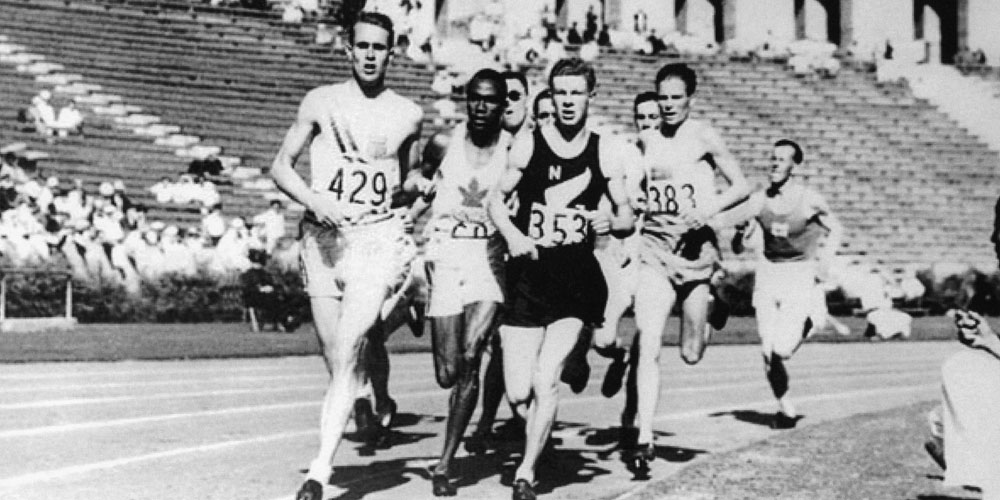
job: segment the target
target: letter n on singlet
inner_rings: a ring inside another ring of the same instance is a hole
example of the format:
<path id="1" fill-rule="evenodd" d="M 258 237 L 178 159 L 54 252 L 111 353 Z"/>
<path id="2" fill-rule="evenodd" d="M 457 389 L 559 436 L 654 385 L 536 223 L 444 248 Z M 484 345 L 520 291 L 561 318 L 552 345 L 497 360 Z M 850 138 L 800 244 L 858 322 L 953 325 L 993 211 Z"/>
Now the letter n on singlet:
<path id="1" fill-rule="evenodd" d="M 549 168 L 549 180 L 561 180 L 561 165 L 551 165 Z"/>

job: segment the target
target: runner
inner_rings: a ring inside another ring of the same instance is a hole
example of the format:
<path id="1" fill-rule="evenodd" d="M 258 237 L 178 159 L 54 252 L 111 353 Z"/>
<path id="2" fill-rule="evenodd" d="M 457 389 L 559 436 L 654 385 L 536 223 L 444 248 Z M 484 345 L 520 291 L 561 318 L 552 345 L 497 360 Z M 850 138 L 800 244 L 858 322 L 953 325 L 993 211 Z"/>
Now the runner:
<path id="1" fill-rule="evenodd" d="M 504 78 L 495 70 L 485 69 L 476 73 L 466 86 L 468 122 L 449 133 L 437 133 L 430 141 L 423 165 L 423 176 L 434 181 L 434 198 L 425 249 L 431 290 L 429 310 L 437 381 L 444 388 L 453 388 L 450 400 L 445 440 L 441 460 L 432 473 L 434 496 L 454 496 L 457 489 L 449 480 L 451 462 L 477 403 L 481 357 L 493 330 L 495 314 L 503 300 L 501 287 L 504 247 L 487 215 L 486 195 L 504 172 L 512 136 L 501 128 L 507 90 Z M 440 158 L 440 162 L 425 161 L 429 158 Z"/>
<path id="2" fill-rule="evenodd" d="M 798 417 L 795 409 L 787 397 L 789 378 L 784 362 L 795 353 L 812 328 L 812 312 L 818 272 L 829 266 L 841 241 L 842 227 L 820 194 L 791 179 L 793 169 L 802 163 L 804 155 L 800 146 L 792 140 L 783 139 L 774 143 L 769 188 L 753 194 L 747 204 L 734 210 L 754 220 L 747 226 L 739 224 L 734 242 L 741 243 L 745 232 L 761 231 L 764 259 L 757 266 L 753 299 L 767 378 L 779 407 L 772 424 L 775 429 L 795 428 Z M 818 244 L 825 234 L 826 240 L 821 250 Z M 734 251 L 741 251 L 740 246 L 734 244 Z"/>
<path id="3" fill-rule="evenodd" d="M 392 21 L 382 14 L 362 12 L 351 29 L 348 56 L 352 64 L 353 78 L 343 83 L 318 87 L 307 93 L 270 170 L 277 187 L 308 209 L 302 221 L 302 255 L 303 273 L 330 380 L 322 408 L 319 452 L 311 463 L 305 481 L 296 496 L 297 500 L 321 500 L 332 471 L 331 462 L 339 444 L 354 402 L 370 371 L 361 358 L 380 334 L 379 322 L 394 306 L 390 298 L 407 283 L 411 260 L 417 251 L 410 237 L 405 234 L 403 220 L 390 211 L 391 202 L 409 168 L 414 165 L 423 112 L 420 107 L 385 87 L 385 73 L 391 58 L 393 35 Z M 311 162 L 310 185 L 293 169 L 298 158 L 309 146 Z"/>
<path id="4" fill-rule="evenodd" d="M 500 332 L 505 352 L 519 355 L 504 358 L 504 372 L 508 398 L 527 420 L 524 459 L 515 472 L 513 498 L 519 500 L 535 499 L 535 467 L 555 419 L 558 402 L 558 382 L 562 368 L 584 325 L 601 323 L 608 290 L 593 251 L 594 235 L 609 233 L 628 234 L 634 226 L 625 195 L 622 154 L 625 147 L 589 131 L 586 125 L 589 105 L 594 95 L 595 79 L 593 69 L 581 59 L 562 59 L 555 64 L 549 78 L 557 111 L 556 124 L 518 138 L 511 151 L 507 169 L 498 188 L 490 195 L 490 216 L 508 244 L 511 258 L 508 264 L 508 294 Z M 516 191 L 518 210 L 511 221 L 505 197 Z M 610 213 L 597 210 L 599 201 L 606 196 L 612 201 Z"/>
<path id="5" fill-rule="evenodd" d="M 655 80 L 662 120 L 660 127 L 641 132 L 644 176 L 641 186 L 645 196 L 639 254 L 639 279 L 634 306 L 639 340 L 637 370 L 639 436 L 636 446 L 627 456 L 627 462 L 637 477 L 645 477 L 654 454 L 652 426 L 660 391 L 659 355 L 667 320 L 676 300 L 682 304 L 682 322 L 680 336 L 681 357 L 688 365 L 701 361 L 711 330 L 708 322 L 714 301 L 709 282 L 718 267 L 719 251 L 714 230 L 705 223 L 719 212 L 745 199 L 749 193 L 749 186 L 735 158 L 729 151 L 719 133 L 709 123 L 689 117 L 697 83 L 696 73 L 685 64 L 668 64 L 658 72 Z M 721 174 L 731 185 L 720 193 L 715 186 L 716 173 Z"/>

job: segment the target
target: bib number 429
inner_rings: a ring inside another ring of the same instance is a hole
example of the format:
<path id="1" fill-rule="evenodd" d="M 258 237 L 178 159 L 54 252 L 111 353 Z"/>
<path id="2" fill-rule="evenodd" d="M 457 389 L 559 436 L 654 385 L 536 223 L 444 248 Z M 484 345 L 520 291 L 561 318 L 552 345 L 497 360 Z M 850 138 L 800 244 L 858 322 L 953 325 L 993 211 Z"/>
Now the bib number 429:
<path id="1" fill-rule="evenodd" d="M 344 169 L 339 169 L 328 187 L 328 191 L 335 194 L 338 202 L 345 200 L 349 203 L 379 206 L 386 202 L 388 195 L 388 186 L 386 174 L 382 171 L 368 172 L 361 170 L 352 170 L 349 175 L 345 175 Z"/>

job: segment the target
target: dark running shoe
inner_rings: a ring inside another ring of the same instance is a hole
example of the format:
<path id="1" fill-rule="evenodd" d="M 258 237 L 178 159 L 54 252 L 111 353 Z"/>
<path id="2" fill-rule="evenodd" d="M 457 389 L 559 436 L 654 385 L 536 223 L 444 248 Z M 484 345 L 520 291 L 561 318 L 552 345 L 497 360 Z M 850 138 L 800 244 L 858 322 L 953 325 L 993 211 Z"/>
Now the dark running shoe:
<path id="1" fill-rule="evenodd" d="M 626 350 L 618 348 L 606 372 L 601 388 L 601 392 L 603 396 L 608 398 L 612 397 L 620 391 L 622 387 L 626 370 L 628 366 L 625 358 Z"/>
<path id="2" fill-rule="evenodd" d="M 433 473 L 432 476 L 432 492 L 435 497 L 448 496 L 455 496 L 457 493 L 457 488 L 453 485 L 451 483 L 446 474 Z"/>
<path id="3" fill-rule="evenodd" d="M 649 464 L 655 457 L 655 449 L 653 443 L 647 443 L 643 444 L 637 444 L 625 453 L 625 459 L 626 467 L 633 475 L 635 480 L 648 480 L 650 477 L 650 468 Z"/>
<path id="4" fill-rule="evenodd" d="M 534 491 L 533 485 L 526 480 L 522 479 L 518 479 L 514 482 L 513 487 L 512 500 L 536 500 L 537 497 Z"/>
<path id="5" fill-rule="evenodd" d="M 301 486 L 296 495 L 295 500 L 323 500 L 322 486 L 319 482 L 309 479 Z"/>
<path id="6" fill-rule="evenodd" d="M 398 408 L 396 402 L 390 398 L 387 404 L 383 408 L 378 408 L 376 416 L 377 416 L 377 421 L 380 426 L 386 429 L 391 427 Z"/>
<path id="7" fill-rule="evenodd" d="M 775 415 L 772 421 L 771 426 L 772 429 L 791 429 L 796 427 L 799 417 L 793 417 L 789 416 L 784 413 L 779 411 Z"/>
<path id="8" fill-rule="evenodd" d="M 924 448 L 929 455 L 942 470 L 946 470 L 946 465 L 943 447 L 940 440 L 932 438 L 928 440 L 924 443 Z"/>
<path id="9" fill-rule="evenodd" d="M 573 393 L 578 394 L 584 390 L 589 380 L 591 369 L 586 357 L 586 350 L 581 354 L 571 353 L 565 365 L 561 375 L 561 381 L 568 384 Z"/>
<path id="10" fill-rule="evenodd" d="M 717 331 L 723 330 L 728 320 L 731 310 L 730 305 L 719 296 L 713 288 L 712 295 L 714 298 L 712 310 L 708 317 L 708 323 Z"/>

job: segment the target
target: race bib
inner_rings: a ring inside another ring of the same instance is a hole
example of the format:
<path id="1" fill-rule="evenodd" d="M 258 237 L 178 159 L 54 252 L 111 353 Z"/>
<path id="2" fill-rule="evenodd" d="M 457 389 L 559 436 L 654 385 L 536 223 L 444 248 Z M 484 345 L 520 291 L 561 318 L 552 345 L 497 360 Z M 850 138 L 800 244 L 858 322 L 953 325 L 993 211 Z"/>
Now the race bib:
<path id="1" fill-rule="evenodd" d="M 669 180 L 648 181 L 646 201 L 647 213 L 654 214 L 676 215 L 682 210 L 686 211 L 696 207 L 694 186 L 689 183 L 675 183 Z"/>
<path id="2" fill-rule="evenodd" d="M 789 234 L 789 224 L 782 222 L 773 222 L 771 225 L 771 234 L 776 237 L 781 238 L 787 238 Z"/>
<path id="3" fill-rule="evenodd" d="M 337 170 L 327 188 L 327 192 L 338 202 L 355 207 L 359 206 L 370 207 L 388 207 L 396 179 L 390 179 L 389 169 L 377 164 L 367 163 L 362 160 L 356 159 L 348 166 Z"/>
<path id="4" fill-rule="evenodd" d="M 590 234 L 590 224 L 586 211 L 569 208 L 553 208 L 536 202 L 532 204 L 528 232 L 528 236 L 541 246 L 550 247 L 583 243 Z"/>
<path id="5" fill-rule="evenodd" d="M 437 225 L 436 229 L 447 234 L 450 238 L 457 239 L 486 239 L 491 235 L 492 231 L 490 225 L 485 222 L 453 220 L 455 219 L 449 219 L 443 221 Z"/>

